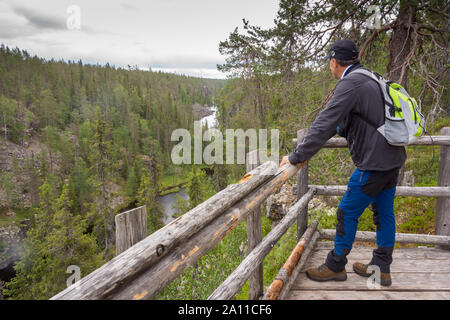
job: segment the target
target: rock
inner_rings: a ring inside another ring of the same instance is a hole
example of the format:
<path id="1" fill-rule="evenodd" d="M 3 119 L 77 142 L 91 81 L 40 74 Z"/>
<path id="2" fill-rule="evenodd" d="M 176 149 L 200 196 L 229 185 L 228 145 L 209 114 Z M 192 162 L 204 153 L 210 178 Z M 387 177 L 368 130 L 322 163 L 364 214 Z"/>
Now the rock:
<path id="1" fill-rule="evenodd" d="M 19 223 L 15 223 L 11 225 L 0 227 L 0 271 L 7 268 L 15 262 L 20 259 L 20 254 L 22 250 L 22 242 L 30 226 L 30 219 L 25 219 Z M 16 213 L 8 213 L 11 215 Z"/>
<path id="2" fill-rule="evenodd" d="M 196 102 L 192 106 L 192 110 L 195 116 L 199 118 L 200 119 L 207 116 L 212 115 L 214 112 L 207 106 L 203 106 Z"/>
<path id="3" fill-rule="evenodd" d="M 26 160 L 33 161 L 33 166 L 39 174 L 41 167 L 37 157 L 39 153 L 38 150 L 45 150 L 45 146 L 37 141 L 37 139 L 28 141 L 27 146 L 23 145 L 19 145 L 0 137 L 0 172 L 5 173 L 10 182 L 15 188 L 14 192 L 16 192 L 19 200 L 24 208 L 29 208 L 35 202 L 38 190 L 30 190 L 29 179 L 30 176 L 26 167 Z M 8 199 L 6 191 L 0 187 L 0 204 L 7 203 Z M 53 155 L 53 162 L 55 169 L 61 160 L 55 155 Z"/>
<path id="4" fill-rule="evenodd" d="M 291 206 L 297 201 L 296 196 L 292 192 L 292 188 L 288 185 L 284 184 L 278 193 L 272 195 L 268 197 L 266 202 L 267 216 L 270 220 L 274 221 L 278 221 L 282 219 L 286 214 Z"/>
<path id="5" fill-rule="evenodd" d="M 275 221 L 280 220 L 285 216 L 286 212 L 286 211 L 282 203 L 277 202 L 277 199 L 275 199 L 272 194 L 267 200 L 266 209 L 267 207 L 267 216 L 270 220 Z"/>

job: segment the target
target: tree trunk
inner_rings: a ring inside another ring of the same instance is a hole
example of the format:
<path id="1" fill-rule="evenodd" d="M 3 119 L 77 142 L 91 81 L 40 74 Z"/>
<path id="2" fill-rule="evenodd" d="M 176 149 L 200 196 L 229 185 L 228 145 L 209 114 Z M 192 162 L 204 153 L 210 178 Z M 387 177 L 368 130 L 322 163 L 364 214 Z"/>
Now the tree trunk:
<path id="1" fill-rule="evenodd" d="M 407 76 L 408 72 L 404 65 L 406 63 L 407 57 L 411 49 L 412 31 L 411 27 L 413 22 L 415 21 L 416 8 L 411 0 L 401 0 L 397 20 L 390 41 L 390 45 L 389 58 L 387 68 L 387 78 L 392 81 L 397 82 L 407 89 Z M 404 166 L 402 166 L 399 173 L 399 176 L 397 185 L 402 185 L 404 173 Z"/>
<path id="2" fill-rule="evenodd" d="M 4 125 L 4 136 L 6 142 L 7 139 L 7 131 L 6 118 L 6 114 L 5 111 L 3 115 Z"/>
<path id="3" fill-rule="evenodd" d="M 265 127 L 265 121 L 263 105 L 261 93 L 261 85 L 260 80 L 257 80 L 256 84 L 257 90 L 256 94 L 257 96 L 258 107 L 260 122 L 261 128 L 264 129 Z"/>
<path id="4" fill-rule="evenodd" d="M 402 68 L 411 49 L 412 31 L 412 23 L 415 22 L 416 6 L 411 0 L 401 0 L 397 20 L 390 41 L 389 61 L 387 67 L 387 78 L 400 84 L 405 87 L 407 83 L 407 69 L 402 74 Z"/>

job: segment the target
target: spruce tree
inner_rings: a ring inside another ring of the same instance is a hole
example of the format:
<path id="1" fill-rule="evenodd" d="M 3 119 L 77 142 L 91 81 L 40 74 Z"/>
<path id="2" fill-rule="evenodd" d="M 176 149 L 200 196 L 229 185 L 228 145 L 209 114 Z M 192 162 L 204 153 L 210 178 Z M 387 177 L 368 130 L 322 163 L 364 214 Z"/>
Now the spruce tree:
<path id="1" fill-rule="evenodd" d="M 162 169 L 159 158 L 157 157 L 156 148 L 156 142 L 153 142 L 150 150 L 150 155 L 148 159 L 147 166 L 142 168 L 139 188 L 137 192 L 137 202 L 139 206 L 145 205 L 147 210 L 148 232 L 151 233 L 164 226 L 164 221 L 166 217 L 164 209 L 159 203 L 158 200 L 159 192 L 161 188 L 161 175 Z"/>
<path id="2" fill-rule="evenodd" d="M 69 266 L 74 265 L 79 267 L 82 275 L 86 275 L 101 265 L 102 261 L 97 244 L 93 236 L 86 233 L 86 222 L 78 215 L 71 212 L 73 205 L 68 186 L 64 184 L 60 197 L 55 197 L 55 191 L 47 180 L 40 188 L 40 195 L 42 200 L 39 207 L 36 211 L 35 220 L 24 241 L 24 248 L 19 262 L 15 264 L 16 275 L 6 286 L 5 294 L 13 299 L 47 299 L 66 288 L 66 281 L 69 276 L 66 272 Z"/>
<path id="3" fill-rule="evenodd" d="M 90 154 L 90 159 L 92 174 L 92 179 L 97 190 L 97 197 L 96 201 L 97 209 L 97 213 L 100 215 L 103 226 L 103 235 L 99 240 L 105 248 L 105 254 L 110 255 L 113 251 L 114 232 L 113 227 L 113 214 L 110 202 L 111 195 L 108 190 L 107 185 L 111 176 L 111 129 L 109 124 L 105 119 L 105 117 L 98 106 L 95 111 L 95 118 L 92 125 L 93 137 L 91 142 L 92 146 Z"/>

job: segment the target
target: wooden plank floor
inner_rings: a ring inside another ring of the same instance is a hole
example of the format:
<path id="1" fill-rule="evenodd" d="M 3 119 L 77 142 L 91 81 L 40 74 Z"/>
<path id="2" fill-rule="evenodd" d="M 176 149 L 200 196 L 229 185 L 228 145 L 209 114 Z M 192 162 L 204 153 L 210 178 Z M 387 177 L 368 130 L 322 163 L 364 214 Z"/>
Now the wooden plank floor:
<path id="1" fill-rule="evenodd" d="M 371 300 L 388 299 L 392 300 L 415 299 L 425 300 L 430 299 L 450 299 L 450 251 L 431 248 L 408 248 L 394 249 L 391 271 L 392 285 L 388 287 L 381 287 L 377 289 L 369 289 L 367 282 L 368 278 L 362 277 L 354 273 L 352 266 L 355 261 L 367 263 L 371 260 L 373 248 L 362 246 L 354 246 L 351 252 L 347 257 L 348 261 L 346 268 L 348 279 L 344 281 L 338 281 L 318 282 L 308 279 L 305 272 L 308 268 L 316 267 L 324 262 L 329 251 L 333 247 L 333 242 L 318 242 L 305 265 L 298 276 L 287 298 L 291 300 Z"/>

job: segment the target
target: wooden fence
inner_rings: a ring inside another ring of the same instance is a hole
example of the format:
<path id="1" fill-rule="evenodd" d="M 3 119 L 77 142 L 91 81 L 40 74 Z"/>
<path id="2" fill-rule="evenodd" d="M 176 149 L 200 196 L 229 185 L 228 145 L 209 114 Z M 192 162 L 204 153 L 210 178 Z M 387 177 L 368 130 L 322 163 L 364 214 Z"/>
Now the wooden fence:
<path id="1" fill-rule="evenodd" d="M 302 244 L 286 268 L 286 274 L 298 269 L 304 261 L 302 253 L 312 249 L 308 246 L 319 238 L 332 238 L 334 230 L 317 230 L 317 223 L 312 223 L 307 234 L 308 204 L 315 194 L 330 195 L 342 195 L 345 191 L 345 186 L 312 186 L 308 184 L 308 164 L 286 165 L 281 168 L 275 163 L 270 161 L 259 165 L 257 150 L 247 154 L 247 172 L 239 182 L 229 186 L 201 204 L 144 239 L 136 243 L 96 270 L 65 290 L 56 295 L 51 299 L 152 299 L 178 276 L 216 245 L 243 220 L 247 218 L 249 247 L 249 254 L 224 282 L 211 295 L 208 299 L 230 299 L 236 295 L 247 280 L 249 280 L 249 299 L 263 298 L 263 283 L 262 264 L 265 257 L 290 226 L 297 222 L 297 236 Z M 417 145 L 440 145 L 439 175 L 437 187 L 426 187 L 416 188 L 398 187 L 396 195 L 411 196 L 437 196 L 436 221 L 436 234 L 435 238 L 425 237 L 413 240 L 448 246 L 450 242 L 449 222 L 450 176 L 450 128 L 443 128 L 440 136 L 426 137 L 418 140 Z M 281 221 L 263 238 L 261 231 L 261 206 L 268 196 L 279 191 L 282 185 L 297 173 L 297 192 L 298 200 L 290 209 Z M 331 138 L 324 147 L 343 147 L 347 145 L 345 139 Z M 296 141 L 301 141 L 307 130 L 299 130 Z M 358 233 L 357 238 L 374 237 L 366 233 Z M 278 283 L 289 284 L 289 277 L 280 277 L 286 280 Z M 404 235 L 406 242 L 412 240 L 411 235 Z M 399 234 L 397 241 L 403 237 Z"/>
<path id="2" fill-rule="evenodd" d="M 145 238 L 147 234 L 147 221 L 146 206 L 142 206 L 122 213 L 115 216 L 116 236 L 116 255 L 118 255 L 134 245 Z"/>

